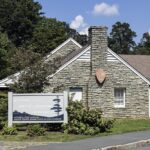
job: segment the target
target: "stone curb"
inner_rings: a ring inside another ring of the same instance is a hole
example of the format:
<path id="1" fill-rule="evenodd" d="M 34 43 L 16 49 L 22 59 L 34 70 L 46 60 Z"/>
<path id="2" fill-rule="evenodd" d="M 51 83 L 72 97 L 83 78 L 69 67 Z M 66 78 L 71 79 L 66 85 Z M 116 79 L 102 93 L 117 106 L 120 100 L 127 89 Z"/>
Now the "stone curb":
<path id="1" fill-rule="evenodd" d="M 136 142 L 126 144 L 122 145 L 110 146 L 102 148 L 100 149 L 103 150 L 130 150 L 142 147 L 146 146 L 150 146 L 150 139 L 146 140 L 144 140 Z"/>

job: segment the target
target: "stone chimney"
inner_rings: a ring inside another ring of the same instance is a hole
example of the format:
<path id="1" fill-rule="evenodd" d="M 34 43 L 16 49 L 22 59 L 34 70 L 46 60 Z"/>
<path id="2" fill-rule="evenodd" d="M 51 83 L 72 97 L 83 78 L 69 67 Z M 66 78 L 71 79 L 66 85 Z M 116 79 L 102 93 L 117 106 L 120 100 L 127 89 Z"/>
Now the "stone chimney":
<path id="1" fill-rule="evenodd" d="M 94 75 L 95 77 L 96 70 L 100 68 L 103 69 L 104 69 L 104 67 L 106 63 L 106 54 L 108 46 L 107 37 L 107 27 L 97 26 L 93 26 L 89 28 L 89 41 L 91 45 L 91 75 Z"/>

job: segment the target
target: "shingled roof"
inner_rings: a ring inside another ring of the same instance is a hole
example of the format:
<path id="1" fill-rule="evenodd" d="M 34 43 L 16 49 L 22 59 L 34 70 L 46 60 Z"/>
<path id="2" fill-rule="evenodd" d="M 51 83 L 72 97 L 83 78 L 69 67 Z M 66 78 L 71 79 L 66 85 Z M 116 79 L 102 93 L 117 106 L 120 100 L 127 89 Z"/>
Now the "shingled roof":
<path id="1" fill-rule="evenodd" d="M 61 65 L 63 65 L 77 55 L 87 48 L 89 45 L 87 45 L 79 49 L 74 51 L 69 54 L 61 61 Z"/>
<path id="2" fill-rule="evenodd" d="M 118 55 L 128 63 L 139 72 L 148 79 L 150 80 L 150 55 Z"/>

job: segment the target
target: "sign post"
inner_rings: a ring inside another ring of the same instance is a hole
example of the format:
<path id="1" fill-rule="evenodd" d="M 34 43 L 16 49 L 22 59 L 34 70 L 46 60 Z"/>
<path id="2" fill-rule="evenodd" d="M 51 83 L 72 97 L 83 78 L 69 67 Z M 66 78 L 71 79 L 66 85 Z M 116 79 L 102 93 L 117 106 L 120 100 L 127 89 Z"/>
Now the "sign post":
<path id="1" fill-rule="evenodd" d="M 15 123 L 66 123 L 68 122 L 68 118 L 66 109 L 68 105 L 68 92 L 66 91 L 63 92 L 65 93 L 34 93 L 18 94 L 10 92 L 8 94 L 8 127 L 12 127 L 12 124 Z"/>
<path id="2" fill-rule="evenodd" d="M 8 94 L 8 127 L 12 127 L 12 119 L 13 121 L 12 116 L 12 107 L 13 109 L 12 102 L 12 94 L 14 93 L 10 92 Z"/>
<path id="3" fill-rule="evenodd" d="M 68 104 L 68 91 L 64 91 L 64 103 L 65 109 L 67 108 Z M 68 117 L 67 110 L 64 111 L 64 123 L 68 123 Z"/>

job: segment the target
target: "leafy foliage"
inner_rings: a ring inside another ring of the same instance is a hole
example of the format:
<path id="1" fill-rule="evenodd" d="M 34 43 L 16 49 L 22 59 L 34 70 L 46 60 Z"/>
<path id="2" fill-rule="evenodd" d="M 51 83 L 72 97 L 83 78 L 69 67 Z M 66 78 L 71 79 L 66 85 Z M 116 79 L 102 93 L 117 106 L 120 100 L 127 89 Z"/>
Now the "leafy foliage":
<path id="1" fill-rule="evenodd" d="M 7 125 L 5 126 L 4 127 L 2 131 L 2 135 L 16 135 L 17 134 L 17 130 L 16 127 L 7 127 Z"/>
<path id="2" fill-rule="evenodd" d="M 38 53 L 33 52 L 31 49 L 26 49 L 22 47 L 20 48 L 15 50 L 13 54 L 12 55 L 9 60 L 10 66 L 9 66 L 11 73 L 12 74 L 17 72 L 15 71 L 19 71 L 25 69 L 25 68 L 30 66 L 34 64 L 40 59 L 41 59 L 41 55 Z"/>
<path id="3" fill-rule="evenodd" d="M 76 134 L 80 134 L 91 135 L 97 134 L 101 132 L 104 132 L 110 129 L 113 125 L 113 120 L 107 120 L 103 118 L 102 117 L 102 111 L 94 109 L 89 110 L 84 108 L 82 104 L 83 103 L 77 102 L 73 102 L 72 100 L 69 104 L 68 109 L 67 107 L 68 117 L 69 119 L 68 124 L 64 124 L 63 126 L 64 132 Z"/>
<path id="4" fill-rule="evenodd" d="M 60 58 L 58 58 L 57 62 L 56 59 L 52 62 L 51 61 L 45 62 L 45 60 L 43 59 L 40 60 L 34 64 L 28 67 L 22 71 L 20 73 L 19 79 L 14 84 L 10 85 L 10 89 L 14 92 L 21 93 L 35 93 L 39 92 L 39 93 L 43 91 L 43 87 L 47 85 L 49 85 L 47 77 L 55 71 L 58 66 L 58 60 L 60 60 Z"/>
<path id="5" fill-rule="evenodd" d="M 27 130 L 27 135 L 31 137 L 38 136 L 44 136 L 46 132 L 45 129 L 40 126 L 41 125 L 35 124 L 37 125 L 28 125 Z"/>
<path id="6" fill-rule="evenodd" d="M 108 38 L 109 42 L 109 47 L 114 51 L 119 54 L 128 54 L 132 52 L 136 45 L 136 44 L 133 39 L 135 36 L 136 38 L 136 33 L 131 29 L 129 24 L 127 23 L 116 22 L 112 27 L 112 30 L 110 34 L 110 37 Z"/>
<path id="7" fill-rule="evenodd" d="M 68 38 L 71 37 L 75 38 L 79 43 L 85 45 L 87 42 L 87 35 L 81 35 L 75 30 L 70 28 L 68 23 L 52 18 L 47 18 L 41 15 L 41 5 L 33 0 L 0 0 L 1 5 L 0 6 L 0 80 L 25 68 L 36 61 L 39 55 L 45 56 L 46 54 L 50 52 L 60 44 Z"/>
<path id="8" fill-rule="evenodd" d="M 1 79 L 7 75 L 8 75 L 8 70 L 9 60 L 9 56 L 11 52 L 11 50 L 12 52 L 14 48 L 11 42 L 8 38 L 7 34 L 5 33 L 0 32 L 0 79 Z"/>
<path id="9" fill-rule="evenodd" d="M 64 22 L 67 35 L 69 36 L 67 37 L 72 37 L 73 38 L 83 46 L 87 45 L 88 41 L 88 36 L 86 35 L 80 35 L 75 29 L 71 29 L 68 24 Z"/>
<path id="10" fill-rule="evenodd" d="M 52 132 L 56 131 L 57 132 L 61 132 L 63 130 L 62 127 L 62 123 L 52 123 L 48 124 L 44 124 L 44 126 L 48 131 L 52 131 Z"/>
<path id="11" fill-rule="evenodd" d="M 139 54 L 141 54 L 150 55 L 150 35 L 147 31 L 146 33 L 144 33 L 140 43 L 138 45 L 136 49 L 136 52 L 134 53 Z"/>
<path id="12" fill-rule="evenodd" d="M 0 128 L 1 130 L 4 126 L 6 121 L 7 121 L 8 111 L 7 112 L 8 106 L 8 102 L 7 95 L 2 93 L 0 93 Z"/>
<path id="13" fill-rule="evenodd" d="M 39 53 L 43 55 L 50 52 L 59 45 L 67 39 L 67 38 L 72 37 L 79 42 L 79 43 L 84 45 L 87 44 L 87 36 L 85 35 L 80 35 L 76 30 L 70 29 L 69 25 L 65 22 L 63 22 L 59 21 L 54 18 L 47 18 L 43 17 L 37 24 L 33 33 L 33 35 L 32 39 L 29 43 L 29 46 L 31 46 L 33 51 Z"/>
<path id="14" fill-rule="evenodd" d="M 36 25 L 40 18 L 40 14 L 41 6 L 38 2 L 34 2 L 33 0 L 1 0 L 0 3 L 1 3 L 0 8 L 0 25 L 2 28 L 2 30 L 6 32 L 13 43 L 17 46 L 22 44 L 28 40 L 31 39 L 35 25 Z"/>
<path id="15" fill-rule="evenodd" d="M 56 20 L 56 19 L 47 18 L 43 17 L 38 23 L 33 33 L 33 37 L 31 41 L 30 40 L 30 45 L 32 45 L 34 53 L 35 52 L 37 52 L 43 54 L 47 53 L 54 49 L 57 45 L 61 44 L 65 39 L 66 41 L 67 35 L 65 29 L 64 23 Z"/>

